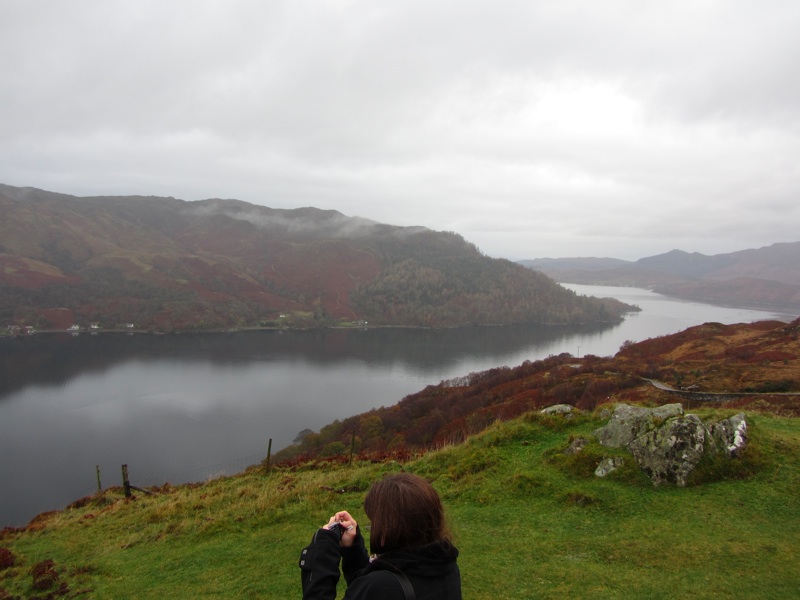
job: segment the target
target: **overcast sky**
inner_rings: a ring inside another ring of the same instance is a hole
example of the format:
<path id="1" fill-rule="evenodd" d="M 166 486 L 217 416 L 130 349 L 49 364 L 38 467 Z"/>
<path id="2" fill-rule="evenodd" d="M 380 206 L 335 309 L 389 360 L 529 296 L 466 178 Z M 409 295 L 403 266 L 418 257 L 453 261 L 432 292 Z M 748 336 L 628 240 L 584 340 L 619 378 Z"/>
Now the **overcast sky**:
<path id="1" fill-rule="evenodd" d="M 314 206 L 395 225 L 417 225 L 458 232 L 487 254 L 511 259 L 602 255 L 633 260 L 675 249 L 716 254 L 800 239 L 800 4 L 797 0 L 537 1 L 366 0 L 362 1 L 160 0 L 0 0 L 0 182 L 79 195 L 157 195 L 184 199 L 233 198 L 277 208 Z"/>

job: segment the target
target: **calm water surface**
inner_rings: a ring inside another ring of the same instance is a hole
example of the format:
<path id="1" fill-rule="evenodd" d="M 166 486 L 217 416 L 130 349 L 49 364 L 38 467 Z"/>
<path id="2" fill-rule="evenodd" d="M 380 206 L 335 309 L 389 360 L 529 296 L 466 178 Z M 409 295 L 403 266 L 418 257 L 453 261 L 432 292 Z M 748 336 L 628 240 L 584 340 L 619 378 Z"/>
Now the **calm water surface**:
<path id="1" fill-rule="evenodd" d="M 794 315 L 729 308 L 672 300 L 642 289 L 567 285 L 578 293 L 614 297 L 643 308 L 620 325 L 579 327 L 502 327 L 449 330 L 412 330 L 396 329 L 296 332 L 274 331 L 164 336 L 112 334 L 90 335 L 38 335 L 20 339 L 0 339 L 0 526 L 20 526 L 42 511 L 57 509 L 96 490 L 96 466 L 100 466 L 102 487 L 121 484 L 120 465 L 128 464 L 132 484 L 140 486 L 202 480 L 219 474 L 236 472 L 265 458 L 269 438 L 273 438 L 273 452 L 291 443 L 301 429 L 314 428 L 376 407 L 390 405 L 432 383 L 501 365 L 513 366 L 565 351 L 577 356 L 614 354 L 625 340 L 639 341 L 710 321 L 733 323 L 768 319 L 791 320 Z"/>

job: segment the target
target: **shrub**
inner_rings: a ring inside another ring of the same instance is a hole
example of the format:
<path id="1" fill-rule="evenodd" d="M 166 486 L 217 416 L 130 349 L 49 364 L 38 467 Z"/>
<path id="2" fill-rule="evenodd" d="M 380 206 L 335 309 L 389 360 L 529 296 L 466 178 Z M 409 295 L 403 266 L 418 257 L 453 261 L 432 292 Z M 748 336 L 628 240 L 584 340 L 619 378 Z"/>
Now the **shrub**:
<path id="1" fill-rule="evenodd" d="M 573 440 L 571 438 L 567 443 L 548 452 L 547 454 L 549 462 L 564 472 L 570 475 L 581 478 L 589 478 L 594 477 L 594 472 L 602 459 L 607 453 L 606 449 L 597 443 L 590 442 L 583 446 L 581 450 L 574 452 L 565 452 Z"/>
<path id="2" fill-rule="evenodd" d="M 38 563 L 32 568 L 31 575 L 33 580 L 32 584 L 33 590 L 42 591 L 53 589 L 59 582 L 59 576 L 55 569 L 54 561 L 49 559 Z"/>
<path id="3" fill-rule="evenodd" d="M 560 498 L 562 502 L 570 506 L 574 506 L 585 507 L 600 503 L 598 498 L 591 494 L 575 490 L 570 490 L 562 494 Z"/>
<path id="4" fill-rule="evenodd" d="M 545 488 L 548 485 L 546 479 L 541 475 L 537 473 L 528 471 L 517 471 L 512 478 L 512 484 L 518 491 L 523 492 Z"/>
<path id="5" fill-rule="evenodd" d="M 321 453 L 321 455 L 327 457 L 344 454 L 346 450 L 344 443 L 340 441 L 334 441 L 325 446 L 325 447 Z"/>
<path id="6" fill-rule="evenodd" d="M 744 388 L 743 392 L 762 393 L 778 393 L 789 392 L 797 389 L 797 382 L 791 379 L 784 379 L 779 381 L 765 381 L 755 385 Z"/>
<path id="7" fill-rule="evenodd" d="M 498 460 L 497 453 L 490 449 L 479 447 L 471 447 L 468 452 L 464 452 L 455 463 L 448 466 L 447 473 L 452 480 L 456 481 L 468 475 L 474 475 L 493 468 L 497 464 Z"/>
<path id="8" fill-rule="evenodd" d="M 707 453 L 689 475 L 687 479 L 687 485 L 698 485 L 725 480 L 737 480 L 750 478 L 761 471 L 765 463 L 765 458 L 758 442 L 751 437 L 750 442 L 736 457 L 729 457 L 723 452 Z"/>
<path id="9" fill-rule="evenodd" d="M 2 547 L 4 548 L 0 548 L 0 571 L 14 566 L 16 559 L 13 553 L 7 548 Z"/>

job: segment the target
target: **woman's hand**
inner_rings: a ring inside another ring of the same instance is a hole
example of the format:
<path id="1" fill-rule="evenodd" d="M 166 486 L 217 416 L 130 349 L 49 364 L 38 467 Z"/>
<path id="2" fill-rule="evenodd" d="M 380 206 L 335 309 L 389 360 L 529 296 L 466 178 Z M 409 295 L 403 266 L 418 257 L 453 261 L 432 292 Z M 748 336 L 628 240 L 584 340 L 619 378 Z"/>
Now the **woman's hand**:
<path id="1" fill-rule="evenodd" d="M 351 547 L 353 544 L 356 536 L 358 523 L 347 511 L 340 511 L 330 518 L 328 524 L 322 527 L 328 530 L 333 523 L 339 523 L 343 530 L 340 545 L 343 547 Z"/>

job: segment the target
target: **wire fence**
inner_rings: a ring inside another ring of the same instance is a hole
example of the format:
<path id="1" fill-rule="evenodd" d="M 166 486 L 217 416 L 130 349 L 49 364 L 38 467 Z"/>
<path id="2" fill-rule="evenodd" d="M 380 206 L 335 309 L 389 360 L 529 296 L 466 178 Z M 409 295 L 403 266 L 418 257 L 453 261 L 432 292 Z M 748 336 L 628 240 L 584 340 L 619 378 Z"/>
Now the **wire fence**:
<path id="1" fill-rule="evenodd" d="M 249 467 L 261 463 L 266 456 L 262 453 L 247 456 L 208 466 L 192 469 L 180 474 L 180 482 L 190 482 L 203 481 L 223 476 L 232 475 L 243 471 Z"/>
<path id="2" fill-rule="evenodd" d="M 191 469 L 178 473 L 172 472 L 168 474 L 161 472 L 154 472 L 138 473 L 135 469 L 135 465 L 131 465 L 131 483 L 141 488 L 159 486 L 166 483 L 181 484 L 208 481 L 220 477 L 232 475 L 242 472 L 249 467 L 260 464 L 265 458 L 265 454 L 261 453 L 238 458 L 215 464 Z M 99 466 L 97 466 L 97 490 L 107 487 L 115 487 L 119 479 L 119 472 L 102 474 L 102 481 Z M 127 481 L 127 465 L 122 465 L 123 487 Z"/>

